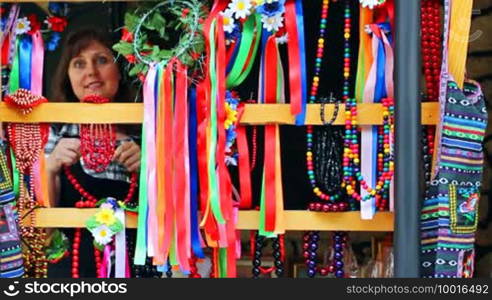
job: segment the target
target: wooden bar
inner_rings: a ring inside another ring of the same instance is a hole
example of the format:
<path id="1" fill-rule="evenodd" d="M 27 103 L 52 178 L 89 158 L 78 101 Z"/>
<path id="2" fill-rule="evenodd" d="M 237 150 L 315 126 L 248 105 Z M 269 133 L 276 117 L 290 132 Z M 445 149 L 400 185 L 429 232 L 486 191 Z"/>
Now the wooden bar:
<path id="1" fill-rule="evenodd" d="M 4 103 L 0 103 L 0 122 L 37 123 L 41 122 L 56 123 L 95 123 L 134 124 L 143 123 L 143 105 L 139 103 L 117 103 L 99 104 L 77 103 L 46 103 L 41 105 L 28 115 L 24 115 Z M 246 104 L 244 114 L 241 120 L 241 124 L 255 125 L 270 124 L 276 124 L 295 125 L 295 119 L 290 113 L 290 104 Z M 382 104 L 358 104 L 358 125 L 382 125 Z M 437 103 L 422 103 L 422 124 L 427 125 L 437 124 L 439 117 Z M 320 104 L 309 104 L 307 108 L 306 125 L 321 125 L 320 110 Z M 340 105 L 338 116 L 335 121 L 334 125 L 344 125 L 345 120 L 344 113 L 344 105 Z M 325 119 L 330 120 L 335 108 L 335 104 L 326 104 L 325 109 Z"/>
<path id="2" fill-rule="evenodd" d="M 329 213 L 302 211 L 284 211 L 285 229 L 289 231 L 317 230 L 326 231 L 331 231 L 335 230 L 344 231 L 378 231 L 391 232 L 394 228 L 394 214 L 390 212 L 381 212 L 376 214 L 374 220 L 360 220 L 360 212 L 351 212 Z M 36 227 L 53 228 L 62 228 L 85 227 L 85 221 L 93 215 L 98 209 L 57 208 L 39 208 L 35 212 Z M 242 230 L 247 230 L 258 229 L 259 219 L 259 211 L 240 211 L 237 229 Z M 127 214 L 127 228 L 136 228 L 137 222 L 136 214 Z M 30 217 L 24 218 L 24 224 L 30 224 Z"/>

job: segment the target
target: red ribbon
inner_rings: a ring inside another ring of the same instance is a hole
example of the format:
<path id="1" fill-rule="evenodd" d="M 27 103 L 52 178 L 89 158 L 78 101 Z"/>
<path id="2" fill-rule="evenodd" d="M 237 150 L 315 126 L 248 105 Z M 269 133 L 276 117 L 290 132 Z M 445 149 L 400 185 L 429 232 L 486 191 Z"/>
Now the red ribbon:
<path id="1" fill-rule="evenodd" d="M 227 222 L 231 221 L 232 213 L 232 194 L 227 192 L 227 188 L 230 184 L 229 175 L 225 162 L 226 137 L 224 124 L 226 119 L 225 104 L 226 78 L 226 63 L 224 59 L 225 55 L 225 40 L 223 28 L 223 18 L 219 14 L 217 22 L 217 54 L 217 82 L 218 86 L 217 101 L 217 126 L 218 136 L 216 157 L 218 168 L 220 198 L 222 213 Z"/>
<path id="2" fill-rule="evenodd" d="M 175 178 L 174 193 L 176 208 L 177 243 L 178 257 L 181 268 L 186 271 L 190 270 L 189 262 L 191 245 L 190 240 L 190 235 L 189 200 L 189 173 L 187 169 L 188 158 L 186 157 L 187 151 L 185 148 L 187 146 L 188 132 L 187 89 L 188 89 L 187 76 L 187 68 L 178 60 L 176 60 L 176 68 L 177 74 L 176 78 L 175 101 L 174 138 L 175 136 L 174 151 L 175 159 L 174 164 Z"/>
<path id="3" fill-rule="evenodd" d="M 175 184 L 175 180 L 173 172 L 173 155 L 174 151 L 165 151 L 164 162 L 164 179 L 166 183 L 164 188 L 164 192 L 166 201 L 165 216 L 165 230 L 163 243 L 164 251 L 164 257 L 168 257 L 172 239 L 174 235 L 174 218 L 175 210 L 173 192 L 173 185 Z M 173 125 L 173 96 L 171 91 L 173 90 L 173 84 L 171 80 L 173 73 L 174 60 L 171 60 L 166 67 L 164 81 L 165 88 L 167 95 L 165 96 L 164 111 L 164 122 L 165 124 L 164 133 L 166 141 L 164 145 L 169 149 L 175 149 L 174 143 L 175 141 L 173 137 L 175 137 Z"/>
<path id="4" fill-rule="evenodd" d="M 275 157 L 276 139 L 276 125 L 265 125 L 265 149 L 264 153 L 265 191 L 265 230 L 272 232 L 275 230 L 276 216 L 276 171 Z M 277 93 L 277 69 L 278 59 L 276 41 L 275 36 L 273 35 L 268 38 L 265 50 L 265 61 L 264 65 L 265 69 L 265 103 L 276 103 Z"/>
<path id="5" fill-rule="evenodd" d="M 239 178 L 241 198 L 239 207 L 242 209 L 247 209 L 251 208 L 252 204 L 251 176 L 251 174 L 249 159 L 249 151 L 246 131 L 246 127 L 239 124 L 242 116 L 244 112 L 244 103 L 240 103 L 238 107 L 238 115 L 237 138 L 237 144 L 239 156 L 238 160 L 239 172 Z"/>
<path id="6" fill-rule="evenodd" d="M 296 5 L 295 0 L 287 0 L 285 7 L 285 16 L 286 30 L 289 35 L 288 47 L 289 73 L 290 99 L 290 106 L 291 114 L 294 115 L 301 113 L 302 109 L 302 92 L 301 69 L 301 58 L 299 46 L 299 38 L 297 29 L 296 14 Z M 276 87 L 276 76 L 274 86 Z"/>
<path id="7" fill-rule="evenodd" d="M 6 35 L 6 36 L 1 46 L 1 64 L 4 65 L 8 65 L 9 62 L 8 61 L 10 45 L 10 35 L 6 32 L 2 33 Z"/>

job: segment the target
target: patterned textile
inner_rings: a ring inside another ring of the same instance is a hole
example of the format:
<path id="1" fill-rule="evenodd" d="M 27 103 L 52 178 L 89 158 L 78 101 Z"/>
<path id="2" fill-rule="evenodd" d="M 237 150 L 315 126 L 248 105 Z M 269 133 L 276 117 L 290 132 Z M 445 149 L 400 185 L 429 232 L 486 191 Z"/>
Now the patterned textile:
<path id="1" fill-rule="evenodd" d="M 466 83 L 462 92 L 454 81 L 448 81 L 441 128 L 440 147 L 436 175 L 427 189 L 422 209 L 421 220 L 421 233 L 422 237 L 421 252 L 421 269 L 423 277 L 473 277 L 474 250 L 475 232 L 478 219 L 477 215 L 483 164 L 482 143 L 487 123 L 487 114 L 483 97 L 478 84 Z"/>
<path id="2" fill-rule="evenodd" d="M 0 142 L 0 278 L 14 278 L 21 277 L 24 273 L 21 244 L 20 241 L 18 227 L 18 215 L 15 204 L 15 196 L 12 190 L 12 181 L 7 166 L 7 162 L 2 144 Z"/>
<path id="3" fill-rule="evenodd" d="M 120 164 L 114 162 L 110 163 L 108 167 L 104 172 L 98 173 L 92 170 L 85 168 L 82 158 L 81 157 L 80 162 L 85 173 L 93 177 L 98 178 L 104 179 L 117 180 L 129 182 L 130 178 L 129 174 L 124 167 Z M 50 131 L 48 141 L 45 147 L 45 154 L 50 154 L 54 149 L 59 140 L 64 137 L 70 137 L 79 138 L 79 124 L 65 124 L 57 131 L 54 127 L 50 127 Z M 116 145 L 119 146 L 122 142 L 127 141 L 136 140 L 136 137 L 132 137 L 127 139 L 117 141 Z"/>

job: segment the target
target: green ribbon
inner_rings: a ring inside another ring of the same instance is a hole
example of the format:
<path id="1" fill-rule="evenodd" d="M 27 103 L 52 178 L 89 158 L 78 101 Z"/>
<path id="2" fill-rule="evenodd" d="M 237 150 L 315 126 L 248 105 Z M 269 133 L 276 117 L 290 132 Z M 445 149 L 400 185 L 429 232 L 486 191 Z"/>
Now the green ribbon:
<path id="1" fill-rule="evenodd" d="M 241 43 L 239 47 L 238 53 L 233 66 L 227 77 L 226 85 L 228 89 L 234 88 L 242 83 L 249 74 L 253 66 L 261 38 L 258 36 L 255 41 L 255 31 L 257 35 L 261 35 L 262 29 L 261 16 L 258 14 L 254 14 L 247 19 L 243 26 L 243 30 L 242 34 Z M 253 51 L 247 66 L 245 67 L 251 48 Z"/>
<path id="2" fill-rule="evenodd" d="M 210 199 L 213 214 L 219 224 L 226 224 L 221 211 L 220 202 L 218 192 L 219 188 L 217 183 L 216 164 L 217 133 L 217 93 L 218 95 L 217 86 L 217 79 L 215 58 L 216 54 L 215 37 L 216 19 L 214 19 L 211 24 L 209 33 L 210 39 L 210 66 L 209 66 L 211 85 L 210 112 L 211 134 L 208 162 L 208 167 Z"/>
<path id="3" fill-rule="evenodd" d="M 137 230 L 136 251 L 134 259 L 134 263 L 137 265 L 145 265 L 146 255 L 147 229 L 146 231 L 147 221 L 148 204 L 147 193 L 147 182 L 146 178 L 147 170 L 147 154 L 146 127 L 144 122 L 142 128 L 141 153 L 141 165 L 139 183 L 139 197 Z"/>
<path id="4" fill-rule="evenodd" d="M 16 161 L 14 153 L 12 149 L 11 149 L 10 153 L 12 166 L 13 174 L 13 190 L 16 198 L 18 198 L 20 193 L 20 173 L 16 166 Z"/>
<path id="5" fill-rule="evenodd" d="M 259 229 L 259 233 L 260 235 L 268 238 L 272 238 L 276 236 L 275 232 L 270 232 L 265 230 L 265 208 L 266 210 L 265 203 L 265 176 L 263 171 L 262 184 L 260 198 L 260 214 Z"/>
<path id="6" fill-rule="evenodd" d="M 226 248 L 219 248 L 219 277 L 222 278 L 226 278 L 227 276 L 227 253 L 228 249 Z"/>
<path id="7" fill-rule="evenodd" d="M 18 90 L 19 86 L 19 53 L 18 47 L 19 43 L 19 38 L 17 37 L 15 41 L 15 47 L 14 58 L 12 63 L 12 67 L 10 75 L 9 84 L 9 93 L 13 93 Z"/>
<path id="8" fill-rule="evenodd" d="M 365 47 L 364 43 L 360 42 L 359 53 L 359 57 L 356 76 L 355 97 L 357 102 L 361 103 L 363 102 L 363 98 L 365 86 L 366 71 L 365 68 L 365 60 L 366 58 L 364 54 L 365 52 Z"/>

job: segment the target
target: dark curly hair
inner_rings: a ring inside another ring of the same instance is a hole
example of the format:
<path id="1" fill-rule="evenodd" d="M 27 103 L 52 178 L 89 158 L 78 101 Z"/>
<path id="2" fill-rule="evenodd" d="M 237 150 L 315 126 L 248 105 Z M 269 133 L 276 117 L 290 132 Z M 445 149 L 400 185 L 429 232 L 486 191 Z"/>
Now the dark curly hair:
<path id="1" fill-rule="evenodd" d="M 72 32 L 68 35 L 64 41 L 62 52 L 52 83 L 52 101 L 57 102 L 79 102 L 72 89 L 68 74 L 68 70 L 71 59 L 79 54 L 93 42 L 96 41 L 111 50 L 116 58 L 116 54 L 112 49 L 112 45 L 117 41 L 114 41 L 110 34 L 94 28 L 86 28 Z M 126 72 L 123 71 L 122 60 L 118 60 L 117 62 L 122 79 L 119 86 L 117 94 L 115 97 L 115 102 L 135 102 L 135 89 L 132 89 L 130 83 L 125 79 Z"/>

